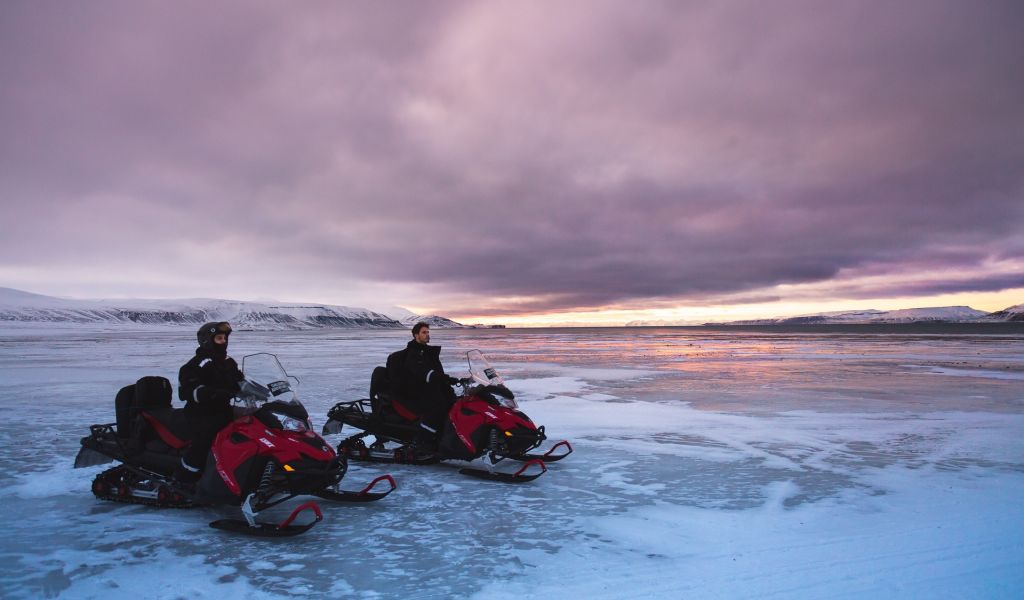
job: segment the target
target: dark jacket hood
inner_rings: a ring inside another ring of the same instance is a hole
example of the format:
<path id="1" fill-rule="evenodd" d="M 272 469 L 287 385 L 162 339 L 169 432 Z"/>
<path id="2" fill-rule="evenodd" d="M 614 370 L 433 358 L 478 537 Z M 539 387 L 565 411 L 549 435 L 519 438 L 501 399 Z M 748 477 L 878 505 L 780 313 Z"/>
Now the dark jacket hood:
<path id="1" fill-rule="evenodd" d="M 407 345 L 407 350 L 421 350 L 429 356 L 438 357 L 441 350 L 441 346 L 434 346 L 426 344 L 421 344 L 412 339 Z"/>

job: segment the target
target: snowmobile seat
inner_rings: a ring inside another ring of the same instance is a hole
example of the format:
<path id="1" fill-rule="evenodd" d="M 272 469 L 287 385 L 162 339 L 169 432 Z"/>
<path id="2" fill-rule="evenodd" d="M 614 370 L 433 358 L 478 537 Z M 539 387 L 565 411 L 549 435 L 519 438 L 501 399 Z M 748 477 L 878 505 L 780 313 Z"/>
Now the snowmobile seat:
<path id="1" fill-rule="evenodd" d="M 421 416 L 409 409 L 406 405 L 406 401 L 392 394 L 385 393 L 381 395 L 382 406 L 380 414 L 381 418 L 386 422 L 410 423 L 419 421 Z"/>
<path id="2" fill-rule="evenodd" d="M 178 409 L 166 407 L 151 408 L 140 413 L 147 427 L 143 427 L 146 432 L 141 434 L 141 441 L 147 450 L 161 451 L 169 448 L 180 450 L 187 446 L 191 439 L 190 429 L 186 420 L 184 409 Z"/>
<path id="3" fill-rule="evenodd" d="M 385 422 L 396 422 L 400 423 L 417 422 L 421 417 L 408 408 L 405 402 L 397 395 L 389 391 L 391 384 L 387 368 L 379 366 L 373 370 L 371 375 L 370 392 L 370 398 L 373 415 Z"/>

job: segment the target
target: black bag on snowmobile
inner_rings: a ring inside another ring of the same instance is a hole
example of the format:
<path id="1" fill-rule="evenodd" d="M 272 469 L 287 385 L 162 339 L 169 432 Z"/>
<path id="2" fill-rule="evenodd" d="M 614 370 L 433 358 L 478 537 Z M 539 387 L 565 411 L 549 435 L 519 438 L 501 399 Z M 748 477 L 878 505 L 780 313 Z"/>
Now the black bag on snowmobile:
<path id="1" fill-rule="evenodd" d="M 117 435 L 122 438 L 128 438 L 132 437 L 135 418 L 139 415 L 140 410 L 151 408 L 171 406 L 172 389 L 169 380 L 164 377 L 156 376 L 146 376 L 139 379 L 136 383 L 121 388 L 115 396 L 115 414 Z"/>
<path id="2" fill-rule="evenodd" d="M 116 432 L 119 438 L 129 438 L 132 433 L 132 424 L 137 411 L 134 410 L 135 398 L 135 384 L 131 384 L 120 389 L 115 397 L 115 406 Z"/>
<path id="3" fill-rule="evenodd" d="M 167 378 L 159 376 L 146 376 L 139 379 L 136 383 L 134 393 L 135 407 L 140 410 L 145 409 L 165 407 L 170 407 L 172 399 L 172 390 L 170 382 Z"/>

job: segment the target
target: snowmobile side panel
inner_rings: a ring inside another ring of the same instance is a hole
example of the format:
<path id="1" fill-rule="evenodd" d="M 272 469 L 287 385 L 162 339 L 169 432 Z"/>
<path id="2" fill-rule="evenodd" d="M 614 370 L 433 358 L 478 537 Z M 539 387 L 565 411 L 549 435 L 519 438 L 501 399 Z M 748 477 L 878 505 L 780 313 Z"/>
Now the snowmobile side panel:
<path id="1" fill-rule="evenodd" d="M 307 458 L 326 465 L 334 462 L 337 454 L 324 440 L 311 431 L 293 434 L 279 429 L 270 429 L 256 418 L 242 418 L 233 422 L 219 432 L 212 447 L 216 469 L 232 493 L 239 495 L 246 484 L 238 478 L 247 471 L 241 468 L 248 459 L 257 456 L 273 456 L 275 461 L 283 465 L 292 464 L 299 465 Z M 326 478 L 336 471 L 324 468 L 319 474 Z"/>

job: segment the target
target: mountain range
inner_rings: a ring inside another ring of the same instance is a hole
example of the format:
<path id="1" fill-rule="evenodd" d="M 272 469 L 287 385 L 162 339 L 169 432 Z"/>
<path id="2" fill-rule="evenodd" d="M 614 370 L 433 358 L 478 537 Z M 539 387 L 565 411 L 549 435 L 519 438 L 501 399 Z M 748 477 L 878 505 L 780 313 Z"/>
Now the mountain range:
<path id="1" fill-rule="evenodd" d="M 827 312 L 800 316 L 704 323 L 699 323 L 705 325 L 806 325 L 829 324 L 889 324 L 933 322 L 971 323 L 994 322 L 1024 322 L 1024 303 L 991 313 L 963 306 L 916 308 L 893 310 L 866 310 Z M 626 326 L 651 326 L 696 325 L 692 322 L 641 321 L 628 322 Z"/>
<path id="2" fill-rule="evenodd" d="M 463 327 L 461 323 L 436 315 L 419 315 L 400 307 L 392 307 L 394 314 L 387 314 L 364 308 L 311 303 L 257 302 L 216 299 L 116 299 L 84 300 L 53 297 L 0 287 L 0 322 L 92 324 L 196 325 L 213 321 L 228 321 L 237 329 L 276 330 L 362 327 L 385 328 L 405 328 L 421 320 L 433 327 Z"/>
<path id="3" fill-rule="evenodd" d="M 375 328 L 406 328 L 422 320 L 434 328 L 482 327 L 465 325 L 439 315 L 420 315 L 399 306 L 386 306 L 373 309 L 313 303 L 260 302 L 202 298 L 190 299 L 108 299 L 89 300 L 60 298 L 0 287 L 0 323 L 196 325 L 212 321 L 228 321 L 237 329 L 274 330 L 366 327 Z M 828 312 L 799 316 L 707 323 L 687 321 L 630 321 L 626 326 L 727 325 L 886 324 L 928 322 L 1024 322 L 1024 303 L 990 313 L 965 306 L 919 308 L 893 310 L 867 310 Z"/>

